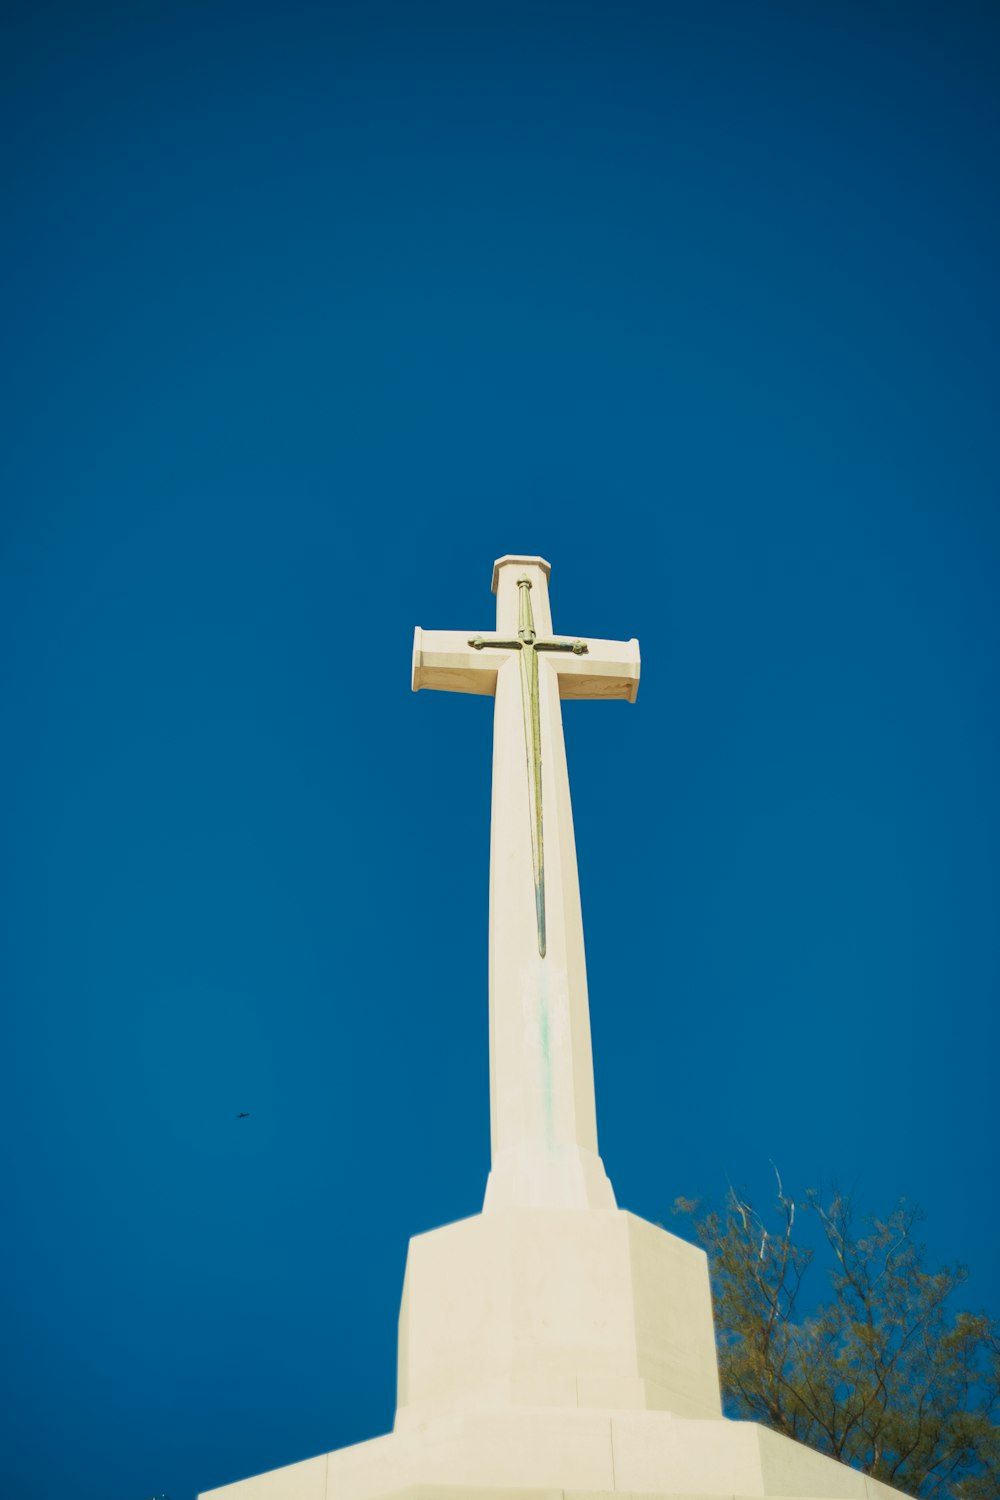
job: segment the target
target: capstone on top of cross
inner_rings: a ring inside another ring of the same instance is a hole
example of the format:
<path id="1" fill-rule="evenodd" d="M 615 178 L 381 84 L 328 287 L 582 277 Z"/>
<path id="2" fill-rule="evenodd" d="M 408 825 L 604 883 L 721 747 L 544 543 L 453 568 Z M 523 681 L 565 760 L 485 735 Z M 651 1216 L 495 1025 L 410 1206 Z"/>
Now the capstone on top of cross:
<path id="1" fill-rule="evenodd" d="M 492 591 L 496 593 L 498 585 L 500 569 L 505 565 L 513 563 L 524 565 L 533 565 L 541 569 L 547 579 L 551 571 L 551 566 L 548 561 L 539 556 L 508 554 L 495 560 L 492 579 Z"/>

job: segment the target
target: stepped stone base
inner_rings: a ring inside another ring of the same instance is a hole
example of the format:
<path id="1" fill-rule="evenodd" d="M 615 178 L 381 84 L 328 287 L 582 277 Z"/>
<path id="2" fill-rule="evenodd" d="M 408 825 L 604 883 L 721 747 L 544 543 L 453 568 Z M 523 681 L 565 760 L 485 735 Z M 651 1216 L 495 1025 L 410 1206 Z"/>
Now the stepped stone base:
<path id="1" fill-rule="evenodd" d="M 411 1239 L 400 1314 L 398 1403 L 394 1433 L 205 1493 L 201 1500 L 628 1500 L 749 1500 L 753 1496 L 786 1500 L 890 1500 L 901 1493 L 754 1423 L 731 1422 L 722 1417 L 706 1256 L 700 1249 L 622 1210 L 502 1209 L 484 1213 Z"/>
<path id="2" fill-rule="evenodd" d="M 663 1412 L 521 1409 L 515 1412 L 473 1413 L 439 1419 L 205 1493 L 201 1500 L 463 1500 L 654 1500 L 749 1500 L 753 1497 L 780 1497 L 784 1500 L 898 1500 L 900 1492 L 756 1424 L 714 1419 L 679 1418 Z"/>

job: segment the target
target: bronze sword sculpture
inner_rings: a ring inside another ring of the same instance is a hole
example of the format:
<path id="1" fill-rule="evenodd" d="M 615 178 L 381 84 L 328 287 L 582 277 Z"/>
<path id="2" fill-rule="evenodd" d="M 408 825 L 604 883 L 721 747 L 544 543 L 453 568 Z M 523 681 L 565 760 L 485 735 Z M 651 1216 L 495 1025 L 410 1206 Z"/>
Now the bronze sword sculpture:
<path id="1" fill-rule="evenodd" d="M 568 651 L 580 656 L 589 650 L 584 640 L 566 641 L 536 639 L 530 592 L 532 585 L 526 574 L 517 579 L 519 594 L 518 638 L 514 640 L 479 635 L 469 639 L 468 644 L 478 651 L 486 647 L 520 650 L 522 704 L 523 708 L 527 773 L 529 786 L 529 806 L 539 955 L 544 958 L 546 951 L 544 875 L 544 835 L 542 789 L 542 757 L 540 723 L 537 651 Z"/>

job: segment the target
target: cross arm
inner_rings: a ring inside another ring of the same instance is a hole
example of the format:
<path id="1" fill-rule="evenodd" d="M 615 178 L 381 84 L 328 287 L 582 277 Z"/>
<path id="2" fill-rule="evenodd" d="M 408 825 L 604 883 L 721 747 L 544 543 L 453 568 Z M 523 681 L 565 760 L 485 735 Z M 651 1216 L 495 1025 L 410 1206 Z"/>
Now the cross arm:
<path id="1" fill-rule="evenodd" d="M 536 650 L 544 652 L 558 678 L 560 699 L 622 699 L 635 703 L 639 684 L 640 670 L 639 642 L 634 638 L 627 642 L 602 640 L 587 637 L 585 653 L 575 651 L 571 643 L 539 641 L 535 643 Z"/>
<path id="2" fill-rule="evenodd" d="M 420 626 L 415 628 L 412 665 L 412 690 L 430 689 L 495 696 L 498 671 L 508 657 L 508 651 L 487 645 L 476 649 L 470 642 L 486 638 L 468 632 L 423 630 Z M 511 641 L 510 645 L 519 646 L 519 642 Z"/>

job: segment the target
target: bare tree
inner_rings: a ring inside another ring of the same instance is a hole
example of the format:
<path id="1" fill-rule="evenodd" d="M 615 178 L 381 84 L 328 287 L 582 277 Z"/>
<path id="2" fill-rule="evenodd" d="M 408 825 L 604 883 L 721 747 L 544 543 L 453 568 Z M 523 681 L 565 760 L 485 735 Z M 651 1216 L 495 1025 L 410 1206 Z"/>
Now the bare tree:
<path id="1" fill-rule="evenodd" d="M 776 1206 L 767 1221 L 743 1194 L 730 1190 L 723 1210 L 699 1213 L 697 1202 L 678 1198 L 674 1211 L 688 1215 L 710 1258 L 721 1374 L 729 1414 L 756 1420 L 924 1500 L 996 1500 L 1000 1493 L 1000 1347 L 996 1325 L 984 1315 L 951 1310 L 950 1299 L 968 1278 L 960 1265 L 927 1270 L 924 1249 L 914 1234 L 920 1212 L 901 1201 L 885 1219 L 867 1218 L 857 1225 L 850 1197 L 836 1192 L 825 1201 L 813 1191 L 796 1205 L 778 1178 Z M 802 1211 L 815 1217 L 822 1229 L 816 1250 L 795 1239 Z M 808 1272 L 826 1260 L 827 1282 L 807 1307 L 803 1284 Z"/>

